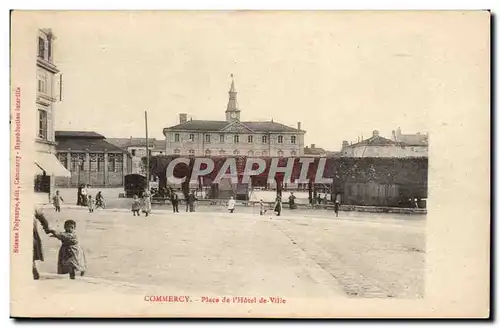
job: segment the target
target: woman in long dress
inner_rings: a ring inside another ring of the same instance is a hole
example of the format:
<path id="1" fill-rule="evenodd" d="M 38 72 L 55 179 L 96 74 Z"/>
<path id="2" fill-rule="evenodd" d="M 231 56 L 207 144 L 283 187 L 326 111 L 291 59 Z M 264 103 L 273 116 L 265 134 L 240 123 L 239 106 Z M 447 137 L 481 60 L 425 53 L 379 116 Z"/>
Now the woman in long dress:
<path id="1" fill-rule="evenodd" d="M 145 191 L 143 194 L 144 209 L 143 211 L 145 214 L 145 216 L 148 216 L 151 211 L 151 192 L 150 194 L 149 190 L 145 190 Z"/>

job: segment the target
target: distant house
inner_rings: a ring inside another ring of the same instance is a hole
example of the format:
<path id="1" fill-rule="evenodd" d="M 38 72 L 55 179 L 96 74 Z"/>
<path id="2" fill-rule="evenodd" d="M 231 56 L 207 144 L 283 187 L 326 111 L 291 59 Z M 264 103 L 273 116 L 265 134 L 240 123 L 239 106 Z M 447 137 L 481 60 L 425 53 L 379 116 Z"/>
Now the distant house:
<path id="1" fill-rule="evenodd" d="M 309 157 L 324 157 L 326 156 L 327 152 L 325 149 L 321 148 L 317 148 L 315 144 L 311 144 L 311 146 L 305 146 L 304 151 L 304 156 Z"/>
<path id="2" fill-rule="evenodd" d="M 413 152 L 420 154 L 419 156 L 428 156 L 428 134 L 423 134 L 419 132 L 415 134 L 402 134 L 401 128 L 399 126 L 396 131 L 392 131 L 392 140 L 404 144 L 404 146 L 408 148 Z"/>
<path id="3" fill-rule="evenodd" d="M 142 163 L 142 159 L 147 155 L 147 147 L 150 155 L 161 155 L 165 153 L 165 140 L 158 140 L 155 138 L 148 138 L 146 146 L 146 138 L 135 138 L 131 137 L 129 138 L 110 138 L 106 140 L 111 143 L 129 153 L 132 159 L 132 163 L 131 172 L 138 174 L 145 174 L 144 167 Z"/>
<path id="4" fill-rule="evenodd" d="M 56 177 L 56 186 L 61 187 L 76 187 L 81 184 L 89 184 L 95 187 L 118 187 L 123 185 L 124 176 L 131 173 L 132 158 L 126 151 L 108 142 L 104 136 L 98 133 L 89 131 L 56 131 L 55 134 L 57 158 L 63 166 L 71 172 L 71 178 Z"/>
<path id="5" fill-rule="evenodd" d="M 378 131 L 374 129 L 372 137 L 350 145 L 347 141 L 343 141 L 341 153 L 343 157 L 427 157 L 427 144 L 422 143 L 417 145 L 413 143 L 406 143 L 402 141 L 388 139 L 380 136 Z"/>

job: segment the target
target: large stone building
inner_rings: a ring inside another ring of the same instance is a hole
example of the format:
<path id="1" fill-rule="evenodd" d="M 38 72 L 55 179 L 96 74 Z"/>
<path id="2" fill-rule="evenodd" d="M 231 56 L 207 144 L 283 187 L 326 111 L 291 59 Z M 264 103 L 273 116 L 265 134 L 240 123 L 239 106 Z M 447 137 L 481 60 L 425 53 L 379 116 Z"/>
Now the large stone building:
<path id="1" fill-rule="evenodd" d="M 372 137 L 350 145 L 347 140 L 342 143 L 341 156 L 346 157 L 428 157 L 428 139 L 427 135 L 416 134 L 414 135 L 401 135 L 401 131 L 399 128 L 397 134 L 394 130 L 392 140 L 380 136 L 378 131 L 374 129 Z"/>
<path id="2" fill-rule="evenodd" d="M 76 187 L 82 184 L 89 184 L 94 187 L 116 187 L 123 186 L 124 180 L 124 176 L 131 173 L 132 161 L 131 155 L 126 151 L 108 142 L 104 136 L 95 132 L 83 131 L 56 131 L 55 136 L 57 143 L 57 156 L 62 165 L 71 172 L 71 178 L 58 177 L 56 184 L 59 187 Z"/>
<path id="3" fill-rule="evenodd" d="M 241 112 L 238 105 L 234 79 L 229 91 L 229 99 L 225 113 L 226 119 L 221 121 L 203 120 L 187 120 L 187 114 L 179 114 L 179 124 L 164 129 L 166 155 L 213 156 L 302 156 L 304 151 L 304 137 L 305 131 L 301 129 L 300 121 L 296 128 L 287 126 L 274 121 L 240 121 Z"/>
<path id="4" fill-rule="evenodd" d="M 55 129 L 54 127 L 56 107 L 57 102 L 61 100 L 60 86 L 61 76 L 59 70 L 54 62 L 54 45 L 55 37 L 50 29 L 39 29 L 37 35 L 37 47 L 36 67 L 37 83 L 36 102 L 37 118 L 35 148 L 36 152 L 35 157 L 36 171 L 34 179 L 34 189 L 37 202 L 46 202 L 50 200 L 51 196 L 54 192 L 56 177 L 62 177 L 69 178 L 71 174 L 67 169 L 60 164 L 55 155 L 56 151 Z"/>

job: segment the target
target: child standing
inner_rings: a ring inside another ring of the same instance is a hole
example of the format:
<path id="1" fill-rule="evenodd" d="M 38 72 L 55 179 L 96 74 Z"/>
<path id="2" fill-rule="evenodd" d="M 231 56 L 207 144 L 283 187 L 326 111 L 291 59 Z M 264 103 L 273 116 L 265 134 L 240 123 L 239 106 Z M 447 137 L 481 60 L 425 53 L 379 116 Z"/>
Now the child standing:
<path id="1" fill-rule="evenodd" d="M 91 195 L 88 195 L 88 199 L 87 203 L 88 205 L 89 213 L 93 213 L 95 206 L 95 202 Z"/>
<path id="2" fill-rule="evenodd" d="M 66 220 L 64 224 L 65 232 L 57 232 L 54 230 L 50 230 L 51 236 L 60 240 L 62 244 L 59 251 L 58 258 L 58 268 L 57 270 L 58 274 L 65 274 L 69 273 L 71 279 L 75 279 L 76 272 L 79 271 L 81 276 L 83 276 L 86 270 L 86 262 L 84 250 L 79 245 L 75 231 L 76 229 L 76 222 L 73 220 Z"/>
<path id="3" fill-rule="evenodd" d="M 134 216 L 140 216 L 140 211 L 141 205 L 140 201 L 137 196 L 138 195 L 134 195 L 132 206 L 132 211 Z"/>
<path id="4" fill-rule="evenodd" d="M 265 208 L 265 204 L 263 200 L 264 199 L 260 199 L 260 203 L 259 201 L 260 207 L 260 215 L 265 215 L 267 211 Z"/>
<path id="5" fill-rule="evenodd" d="M 60 208 L 61 202 L 64 202 L 63 198 L 59 195 L 59 191 L 57 190 L 54 197 L 53 198 L 53 203 L 56 212 L 60 212 Z"/>

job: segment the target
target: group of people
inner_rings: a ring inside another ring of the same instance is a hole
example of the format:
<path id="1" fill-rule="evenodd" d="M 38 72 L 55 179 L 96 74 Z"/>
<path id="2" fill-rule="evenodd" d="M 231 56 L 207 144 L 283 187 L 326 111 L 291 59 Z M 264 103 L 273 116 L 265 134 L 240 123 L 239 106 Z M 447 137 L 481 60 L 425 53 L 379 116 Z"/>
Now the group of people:
<path id="1" fill-rule="evenodd" d="M 150 191 L 146 189 L 142 194 L 141 200 L 137 195 L 134 195 L 132 203 L 132 211 L 134 216 L 140 216 L 141 209 L 145 216 L 148 217 L 152 210 L 151 201 L 152 196 Z"/>
<path id="2" fill-rule="evenodd" d="M 77 196 L 77 205 L 84 206 L 88 207 L 89 213 L 94 212 L 94 209 L 99 208 L 105 209 L 106 204 L 103 196 L 101 191 L 98 191 L 94 198 L 91 196 L 90 189 L 90 184 L 85 185 L 83 184 L 78 187 Z"/>
<path id="3" fill-rule="evenodd" d="M 40 236 L 38 232 L 37 221 L 41 225 L 45 233 L 57 239 L 62 243 L 58 253 L 57 272 L 59 274 L 68 274 L 69 272 L 70 279 L 75 279 L 77 271 L 82 277 L 87 269 L 85 254 L 78 241 L 76 234 L 76 222 L 73 220 L 66 220 L 64 223 L 64 231 L 57 232 L 56 230 L 50 228 L 49 224 L 44 215 L 40 210 L 35 210 L 33 225 L 33 265 L 32 267 L 33 279 L 38 280 L 40 275 L 36 266 L 36 261 L 44 261 L 44 257 L 42 244 Z"/>

